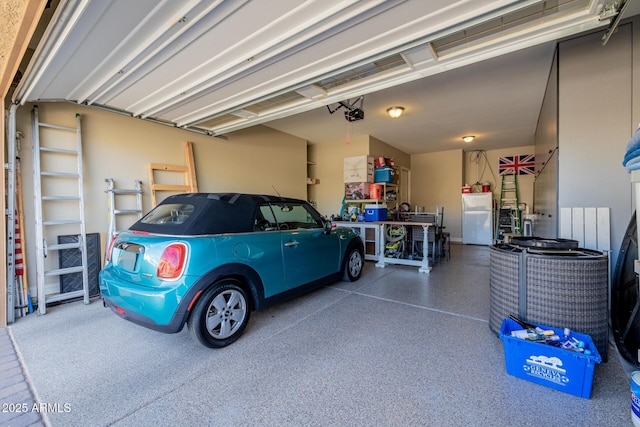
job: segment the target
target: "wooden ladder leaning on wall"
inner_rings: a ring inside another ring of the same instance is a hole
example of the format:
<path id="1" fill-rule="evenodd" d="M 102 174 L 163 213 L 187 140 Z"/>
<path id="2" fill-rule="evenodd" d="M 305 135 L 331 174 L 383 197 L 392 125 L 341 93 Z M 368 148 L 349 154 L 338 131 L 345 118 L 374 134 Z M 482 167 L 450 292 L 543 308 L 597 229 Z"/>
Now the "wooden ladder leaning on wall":
<path id="1" fill-rule="evenodd" d="M 184 144 L 186 162 L 186 166 L 152 163 L 149 164 L 149 178 L 152 209 L 157 205 L 156 191 L 163 191 L 185 193 L 193 193 L 198 192 L 198 188 L 195 169 L 195 165 L 193 153 L 192 143 L 186 140 Z M 156 171 L 184 173 L 185 185 L 169 184 L 160 184 L 156 183 L 154 173 Z"/>

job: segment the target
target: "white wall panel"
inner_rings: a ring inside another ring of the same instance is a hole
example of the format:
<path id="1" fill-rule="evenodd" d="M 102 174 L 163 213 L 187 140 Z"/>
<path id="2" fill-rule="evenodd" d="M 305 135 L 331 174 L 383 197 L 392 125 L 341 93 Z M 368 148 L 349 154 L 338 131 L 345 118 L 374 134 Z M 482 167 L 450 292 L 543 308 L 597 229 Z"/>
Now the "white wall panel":
<path id="1" fill-rule="evenodd" d="M 580 247 L 590 249 L 602 251 L 611 251 L 611 245 L 610 208 L 603 208 L 585 207 L 576 207 L 572 208 L 560 208 L 560 226 L 559 237 L 565 239 L 577 240 Z"/>

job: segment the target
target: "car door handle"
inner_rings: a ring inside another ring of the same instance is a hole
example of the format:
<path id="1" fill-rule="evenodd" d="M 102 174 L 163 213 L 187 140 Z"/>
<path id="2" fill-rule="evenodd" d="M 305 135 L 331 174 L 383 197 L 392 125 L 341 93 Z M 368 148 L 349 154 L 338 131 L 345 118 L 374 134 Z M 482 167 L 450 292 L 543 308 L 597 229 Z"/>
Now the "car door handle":
<path id="1" fill-rule="evenodd" d="M 299 245 L 299 242 L 295 241 L 291 241 L 293 242 L 289 242 L 285 243 L 285 247 L 291 247 Z"/>
<path id="2" fill-rule="evenodd" d="M 338 237 L 342 240 L 348 239 L 347 238 L 347 236 L 346 235 L 342 235 L 342 234 Z"/>

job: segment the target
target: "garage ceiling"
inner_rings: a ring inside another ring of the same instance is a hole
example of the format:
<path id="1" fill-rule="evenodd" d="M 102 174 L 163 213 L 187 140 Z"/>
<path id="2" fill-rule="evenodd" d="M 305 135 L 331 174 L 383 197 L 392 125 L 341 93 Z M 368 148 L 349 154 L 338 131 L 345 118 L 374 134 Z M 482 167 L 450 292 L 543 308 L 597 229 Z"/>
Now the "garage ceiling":
<path id="1" fill-rule="evenodd" d="M 393 94 L 391 87 L 403 87 L 406 93 L 416 92 L 409 82 L 457 69 L 476 70 L 491 78 L 490 69 L 464 67 L 484 61 L 495 69 L 516 67 L 527 74 L 527 63 L 547 69 L 535 85 L 545 84 L 553 50 L 551 42 L 573 34 L 609 25 L 624 2 L 600 0 L 518 1 L 499 0 L 413 0 L 403 1 L 307 0 L 217 0 L 61 0 L 13 97 L 16 103 L 63 100 L 107 109 L 215 136 L 313 110 L 312 114 L 328 114 L 325 106 L 369 94 Z M 485 61 L 525 49 L 531 56 L 514 54 L 512 61 Z M 273 126 L 288 130 L 300 120 L 273 122 Z M 536 121 L 543 93 L 538 89 L 533 107 Z M 492 94 L 504 104 L 510 92 Z M 430 86 L 435 90 L 442 87 L 440 83 Z M 468 71 L 457 78 L 469 77 Z"/>
<path id="2" fill-rule="evenodd" d="M 305 139 L 313 143 L 346 142 L 362 134 L 370 135 L 395 147 L 406 153 L 415 154 L 456 149 L 473 150 L 491 150 L 500 148 L 533 145 L 536 128 L 555 50 L 555 42 L 542 44 L 452 70 L 368 94 L 364 98 L 365 120 L 348 123 L 345 119 L 342 109 L 331 115 L 325 107 L 266 123 L 270 127 Z M 402 105 L 406 109 L 399 119 L 391 119 L 385 109 L 395 105 Z M 472 143 L 464 143 L 461 137 L 466 135 L 473 135 L 477 137 Z"/>

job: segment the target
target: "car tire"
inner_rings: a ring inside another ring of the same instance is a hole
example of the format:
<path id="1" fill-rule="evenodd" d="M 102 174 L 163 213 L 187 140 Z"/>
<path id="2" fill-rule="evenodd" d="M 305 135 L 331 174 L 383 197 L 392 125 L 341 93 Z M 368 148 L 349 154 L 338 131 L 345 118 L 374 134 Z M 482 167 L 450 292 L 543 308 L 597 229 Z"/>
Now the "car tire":
<path id="1" fill-rule="evenodd" d="M 345 259 L 343 265 L 343 280 L 352 282 L 356 281 L 360 278 L 364 265 L 364 256 L 363 251 L 352 245 L 347 250 Z"/>
<path id="2" fill-rule="evenodd" d="M 205 346 L 212 348 L 220 348 L 231 344 L 241 336 L 248 322 L 250 315 L 249 301 L 246 293 L 235 280 L 225 280 L 211 287 L 200 297 L 187 322 L 191 336 L 198 342 Z"/>

